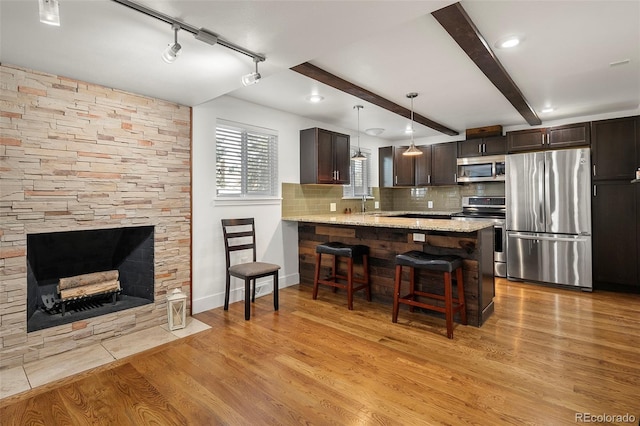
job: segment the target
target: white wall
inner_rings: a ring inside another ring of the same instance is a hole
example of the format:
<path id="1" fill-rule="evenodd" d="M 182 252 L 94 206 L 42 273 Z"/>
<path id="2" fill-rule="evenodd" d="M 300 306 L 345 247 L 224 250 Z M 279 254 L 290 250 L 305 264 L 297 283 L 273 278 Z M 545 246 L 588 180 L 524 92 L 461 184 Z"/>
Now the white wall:
<path id="1" fill-rule="evenodd" d="M 192 283 L 193 301 L 192 312 L 196 313 L 221 306 L 224 302 L 225 266 L 224 246 L 220 219 L 225 218 L 256 217 L 258 260 L 281 264 L 280 279 L 280 288 L 298 284 L 298 276 L 297 223 L 281 222 L 281 201 L 267 200 L 221 201 L 215 199 L 215 128 L 217 118 L 275 130 L 278 132 L 278 166 L 279 182 L 299 183 L 299 131 L 306 128 L 319 127 L 352 135 L 352 147 L 356 144 L 355 132 L 237 99 L 229 96 L 224 96 L 193 108 L 193 148 L 192 181 L 193 265 Z M 362 134 L 360 141 L 361 147 L 370 149 L 372 154 L 372 164 L 377 165 L 377 147 L 387 144 L 381 139 Z M 232 283 L 231 302 L 244 299 L 242 281 L 233 279 Z M 269 279 L 258 281 L 258 296 L 271 293 L 272 285 Z M 378 182 L 377 166 L 372 168 L 372 182 Z"/>

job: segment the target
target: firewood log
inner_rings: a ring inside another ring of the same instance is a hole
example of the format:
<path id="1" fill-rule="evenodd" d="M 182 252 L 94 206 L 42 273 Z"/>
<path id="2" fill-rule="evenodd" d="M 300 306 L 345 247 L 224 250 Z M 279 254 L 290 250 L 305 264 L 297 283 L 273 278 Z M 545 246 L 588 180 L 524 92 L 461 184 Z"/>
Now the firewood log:
<path id="1" fill-rule="evenodd" d="M 63 290 L 102 282 L 118 280 L 119 276 L 118 270 L 112 270 L 106 271 L 85 274 L 59 279 L 58 291 L 59 293 Z"/>

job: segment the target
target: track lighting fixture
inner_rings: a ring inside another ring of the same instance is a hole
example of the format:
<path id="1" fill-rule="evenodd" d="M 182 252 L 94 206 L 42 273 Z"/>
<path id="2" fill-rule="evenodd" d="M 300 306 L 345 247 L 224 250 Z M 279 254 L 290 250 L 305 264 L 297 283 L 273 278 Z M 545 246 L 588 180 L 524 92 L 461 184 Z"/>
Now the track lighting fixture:
<path id="1" fill-rule="evenodd" d="M 181 51 L 181 46 L 178 42 L 178 38 L 177 34 L 181 27 L 175 23 L 171 25 L 174 32 L 174 42 L 169 44 L 162 54 L 162 58 L 165 62 L 170 64 L 174 62 Z"/>
<path id="2" fill-rule="evenodd" d="M 414 156 L 421 155 L 422 151 L 416 148 L 414 141 L 414 114 L 413 99 L 418 96 L 418 93 L 413 92 L 406 94 L 406 97 L 411 99 L 411 142 L 410 147 L 402 154 L 408 156 Z"/>
<path id="3" fill-rule="evenodd" d="M 352 108 L 357 109 L 357 127 L 358 131 L 357 135 L 358 141 L 358 149 L 356 154 L 352 157 L 351 158 L 352 160 L 361 161 L 366 160 L 366 158 L 362 153 L 360 147 L 360 122 L 359 118 L 360 114 L 360 110 L 364 107 L 361 105 L 356 105 Z"/>
<path id="4" fill-rule="evenodd" d="M 54 26 L 60 26 L 59 5 L 58 0 L 39 0 L 39 10 L 40 22 L 43 23 Z"/>
<path id="5" fill-rule="evenodd" d="M 181 50 L 181 47 L 177 40 L 177 31 L 181 29 L 192 34 L 197 39 L 211 45 L 219 45 L 252 58 L 256 65 L 256 71 L 242 78 L 243 84 L 247 85 L 257 83 L 261 77 L 258 72 L 257 63 L 266 60 L 265 56 L 261 54 L 255 53 L 231 42 L 223 39 L 211 31 L 203 28 L 199 28 L 182 21 L 144 5 L 130 0 L 112 0 L 115 2 L 136 11 L 163 22 L 171 24 L 174 31 L 174 42 L 163 52 L 162 57 L 166 62 L 170 63 L 174 62 Z M 55 3 L 57 11 L 58 0 L 38 0 L 42 3 Z"/>
<path id="6" fill-rule="evenodd" d="M 246 86 L 250 86 L 250 85 L 258 83 L 261 78 L 261 76 L 259 72 L 258 71 L 258 62 L 261 62 L 260 58 L 254 57 L 253 60 L 255 64 L 255 72 L 248 74 L 243 76 L 241 80 L 243 85 Z"/>

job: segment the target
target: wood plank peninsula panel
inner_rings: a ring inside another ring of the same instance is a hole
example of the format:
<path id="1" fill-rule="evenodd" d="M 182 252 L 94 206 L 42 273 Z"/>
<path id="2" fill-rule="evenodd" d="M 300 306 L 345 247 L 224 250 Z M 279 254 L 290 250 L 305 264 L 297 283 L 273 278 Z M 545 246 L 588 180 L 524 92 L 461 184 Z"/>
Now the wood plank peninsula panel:
<path id="1" fill-rule="evenodd" d="M 391 321 L 391 313 L 396 255 L 409 250 L 420 250 L 434 255 L 453 254 L 463 258 L 464 285 L 469 325 L 481 326 L 494 311 L 493 299 L 495 292 L 493 270 L 493 229 L 491 224 L 476 224 L 440 219 L 375 218 L 371 215 L 344 215 L 330 216 L 320 215 L 282 219 L 298 222 L 300 284 L 312 286 L 315 266 L 315 248 L 318 244 L 329 241 L 338 241 L 349 244 L 363 244 L 370 247 L 370 272 L 373 300 L 389 305 L 389 317 Z M 442 274 L 429 271 L 416 271 L 416 284 L 426 291 L 442 293 Z M 328 274 L 331 263 L 330 256 L 324 256 L 321 274 Z M 356 308 L 366 306 L 366 302 L 361 294 L 356 294 Z M 414 233 L 424 236 L 425 241 L 414 241 Z M 354 272 L 357 276 L 362 273 L 361 265 L 357 265 Z M 403 294 L 408 288 L 408 281 L 403 281 Z M 405 268 L 403 280 L 408 280 L 408 269 Z"/>

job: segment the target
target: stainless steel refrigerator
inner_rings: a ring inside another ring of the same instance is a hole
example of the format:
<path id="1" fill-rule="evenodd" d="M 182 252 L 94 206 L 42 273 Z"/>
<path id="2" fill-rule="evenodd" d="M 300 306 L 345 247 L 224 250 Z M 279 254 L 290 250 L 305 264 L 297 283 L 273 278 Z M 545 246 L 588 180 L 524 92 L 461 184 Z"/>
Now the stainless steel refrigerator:
<path id="1" fill-rule="evenodd" d="M 591 210 L 590 177 L 590 148 L 559 150 L 507 155 L 506 160 L 506 216 L 507 238 L 507 278 L 581 287 L 589 292 L 592 288 Z"/>

